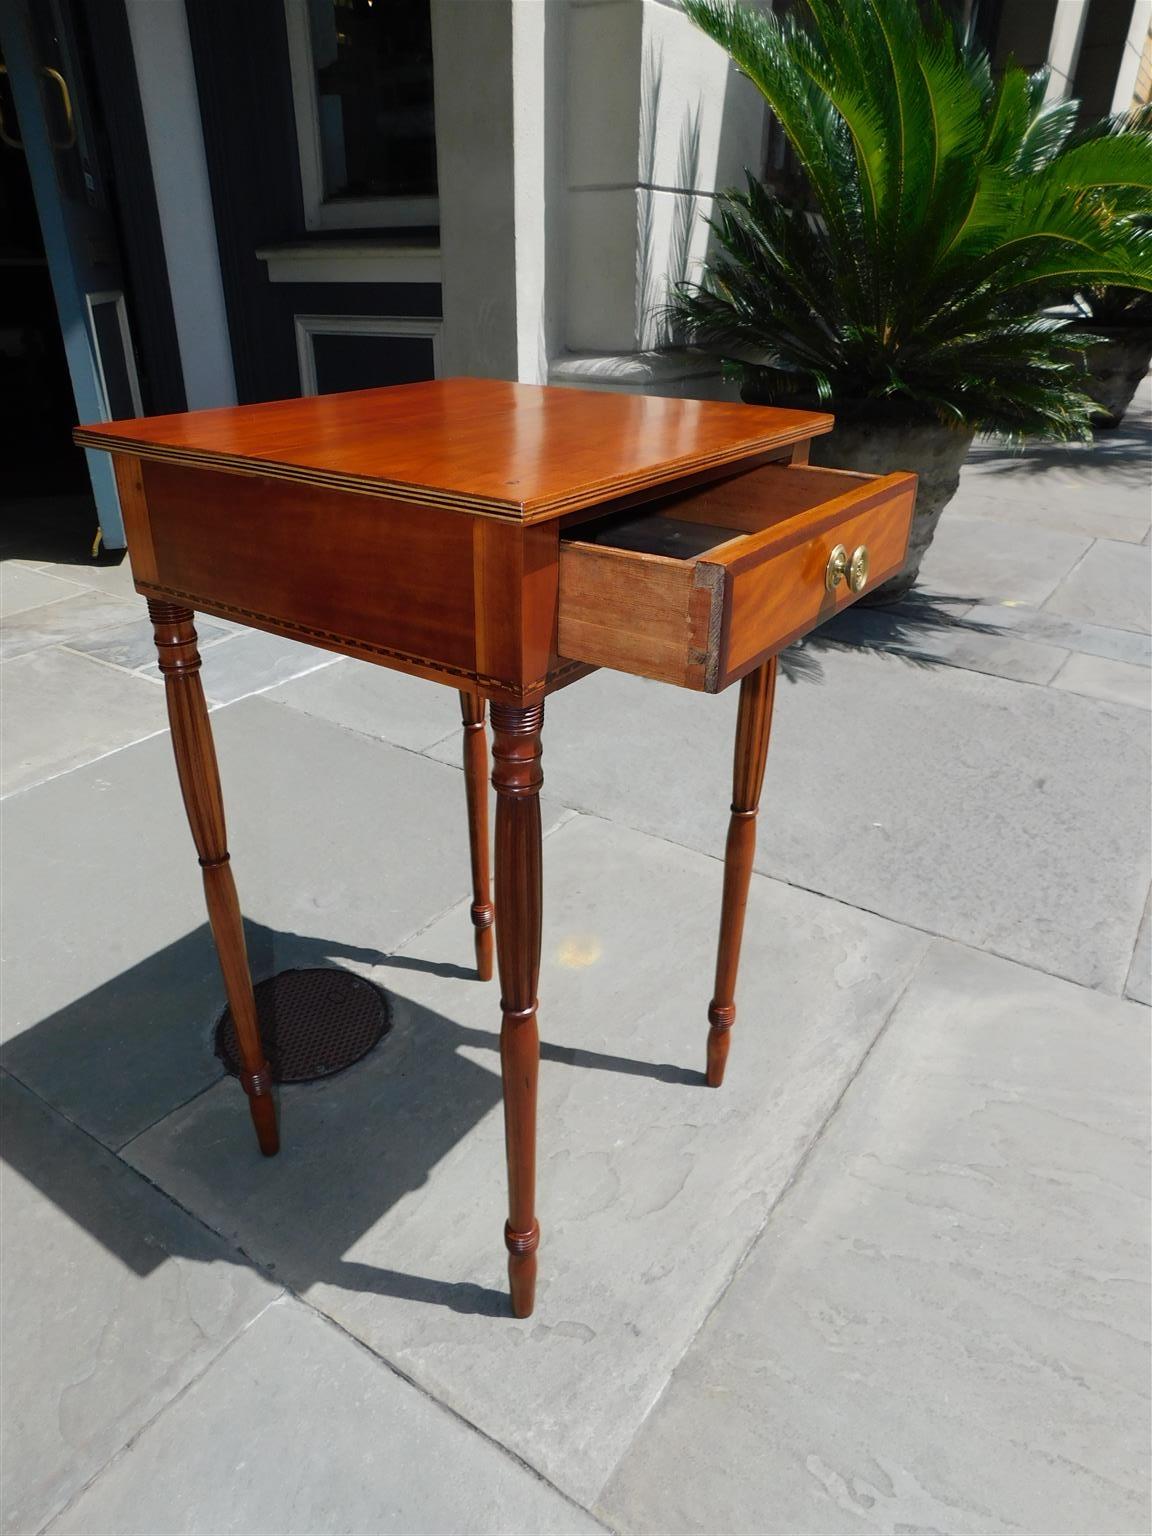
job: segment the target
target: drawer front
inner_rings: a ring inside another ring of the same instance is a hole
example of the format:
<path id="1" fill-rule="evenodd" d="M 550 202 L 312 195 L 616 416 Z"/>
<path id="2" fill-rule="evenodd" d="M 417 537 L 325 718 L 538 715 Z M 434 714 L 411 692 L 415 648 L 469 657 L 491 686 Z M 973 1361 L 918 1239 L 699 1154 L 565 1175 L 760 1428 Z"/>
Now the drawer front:
<path id="1" fill-rule="evenodd" d="M 826 580 L 830 557 L 839 544 L 850 554 L 865 545 L 870 560 L 866 591 L 899 570 L 905 554 L 915 496 L 916 477 L 906 474 L 877 477 L 832 470 L 772 465 L 629 515 L 592 531 L 573 529 L 560 548 L 558 651 L 563 657 L 710 692 L 718 691 L 858 598 L 845 579 L 831 589 Z M 683 520 L 684 536 L 669 536 L 677 519 Z M 668 556 L 675 549 L 694 550 L 690 558 Z"/>
<path id="2" fill-rule="evenodd" d="M 915 495 L 915 482 L 895 495 L 885 494 L 869 507 L 839 519 L 818 533 L 779 553 L 761 554 L 752 551 L 728 566 L 729 589 L 726 594 L 721 688 L 751 667 L 813 629 L 859 597 L 844 580 L 830 591 L 825 577 L 832 552 L 839 544 L 850 554 L 862 545 L 868 550 L 869 570 L 865 592 L 899 571 L 905 556 Z"/>

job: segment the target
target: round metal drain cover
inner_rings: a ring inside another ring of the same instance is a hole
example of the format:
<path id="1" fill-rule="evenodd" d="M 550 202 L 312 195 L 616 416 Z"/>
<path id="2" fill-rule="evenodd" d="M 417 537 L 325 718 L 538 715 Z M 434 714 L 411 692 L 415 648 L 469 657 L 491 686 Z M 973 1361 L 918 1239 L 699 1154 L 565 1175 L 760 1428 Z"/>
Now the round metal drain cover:
<path id="1" fill-rule="evenodd" d="M 274 1082 L 281 1083 L 307 1082 L 338 1073 L 362 1058 L 391 1028 L 391 1012 L 386 994 L 367 980 L 342 969 L 324 967 L 283 971 L 255 986 L 254 992 L 261 1034 Z M 230 1073 L 239 1077 L 241 1066 L 231 1008 L 226 1008 L 215 1030 L 215 1053 Z"/>

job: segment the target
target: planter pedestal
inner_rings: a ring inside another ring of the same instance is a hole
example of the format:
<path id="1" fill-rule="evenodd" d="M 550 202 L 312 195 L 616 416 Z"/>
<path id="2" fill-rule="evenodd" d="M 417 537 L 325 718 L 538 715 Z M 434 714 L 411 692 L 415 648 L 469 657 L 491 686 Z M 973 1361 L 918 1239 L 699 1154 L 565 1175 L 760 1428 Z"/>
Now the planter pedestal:
<path id="1" fill-rule="evenodd" d="M 1096 429 L 1110 430 L 1119 426 L 1139 385 L 1147 373 L 1152 359 L 1152 325 L 1107 326 L 1087 322 L 1079 329 L 1109 338 L 1104 342 L 1088 349 L 1084 355 L 1088 376 L 1083 388 L 1102 409 L 1092 417 Z"/>
<path id="2" fill-rule="evenodd" d="M 831 434 L 812 440 L 809 459 L 812 464 L 875 473 L 899 469 L 915 472 L 919 478 L 916 502 L 904 567 L 898 574 L 863 595 L 860 601 L 866 605 L 883 605 L 898 601 L 914 584 L 940 518 L 958 488 L 961 468 L 974 436 L 973 430 L 948 428 L 937 424 L 891 424 L 851 421 L 839 423 Z"/>
<path id="3" fill-rule="evenodd" d="M 883 475 L 897 469 L 917 473 L 919 481 L 905 564 L 898 573 L 865 593 L 859 600 L 862 605 L 879 606 L 897 602 L 913 587 L 942 513 L 958 488 L 961 468 L 975 435 L 973 428 L 954 429 L 935 422 L 910 422 L 887 417 L 873 406 L 865 414 L 848 403 L 768 398 L 746 379 L 740 395 L 746 403 L 761 405 L 798 405 L 805 408 L 831 410 L 838 418 L 833 432 L 813 439 L 810 445 L 810 464 Z"/>

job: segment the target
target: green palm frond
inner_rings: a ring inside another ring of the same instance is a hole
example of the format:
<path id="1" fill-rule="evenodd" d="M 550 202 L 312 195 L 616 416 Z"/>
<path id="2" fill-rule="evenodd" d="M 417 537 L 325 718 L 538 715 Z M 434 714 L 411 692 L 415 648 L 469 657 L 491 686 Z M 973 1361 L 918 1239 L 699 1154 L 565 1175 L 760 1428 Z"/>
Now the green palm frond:
<path id="1" fill-rule="evenodd" d="M 1078 112 L 1078 102 L 1065 100 L 1040 105 L 1029 122 L 1012 162 L 1012 168 L 1018 175 L 1028 175 L 1039 170 L 1064 148 L 1075 129 Z"/>
<path id="2" fill-rule="evenodd" d="M 795 152 L 811 191 L 816 214 L 782 205 L 758 182 L 717 199 L 713 250 L 702 283 L 680 288 L 674 308 L 692 340 L 750 368 L 773 393 L 853 400 L 900 399 L 912 414 L 974 423 L 986 430 L 1065 436 L 1086 433 L 1091 412 L 1067 324 L 1038 317 L 1055 294 L 1152 291 L 1152 108 L 1076 130 L 1076 103 L 1048 102 L 1048 74 L 1009 66 L 995 82 L 988 59 L 931 0 L 810 0 L 784 18 L 721 0 L 682 0 L 688 15 L 726 50 L 766 98 Z"/>

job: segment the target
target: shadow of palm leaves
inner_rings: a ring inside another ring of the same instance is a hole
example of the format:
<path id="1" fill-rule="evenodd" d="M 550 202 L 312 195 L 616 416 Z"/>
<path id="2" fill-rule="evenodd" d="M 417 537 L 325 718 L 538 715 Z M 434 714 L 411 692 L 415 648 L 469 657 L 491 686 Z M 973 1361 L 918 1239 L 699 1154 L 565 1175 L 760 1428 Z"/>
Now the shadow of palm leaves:
<path id="1" fill-rule="evenodd" d="M 691 276 L 691 243 L 697 220 L 698 199 L 694 191 L 683 190 L 675 198 L 666 250 L 658 253 L 655 199 L 657 135 L 662 85 L 662 59 L 659 51 L 649 50 L 645 58 L 641 87 L 640 120 L 640 175 L 637 252 L 637 283 L 640 307 L 639 323 L 643 347 L 662 348 L 676 343 L 668 294 Z M 680 189 L 696 189 L 700 180 L 701 104 L 697 102 L 682 119 L 678 141 L 675 186 Z"/>
<path id="2" fill-rule="evenodd" d="M 1001 636 L 1004 632 L 996 624 L 970 617 L 970 610 L 984 600 L 978 595 L 952 595 L 914 589 L 901 601 L 888 607 L 849 607 L 781 654 L 781 669 L 788 682 L 822 683 L 825 675 L 818 654 L 831 649 L 849 649 L 893 655 L 921 669 L 958 664 L 941 643 L 965 636 Z"/>
<path id="3" fill-rule="evenodd" d="M 1110 480 L 1143 487 L 1148 484 L 1150 459 L 1152 455 L 1152 417 L 1137 410 L 1129 413 L 1118 428 L 1099 431 L 1089 443 L 1028 443 L 1014 447 L 990 440 L 978 441 L 970 452 L 967 470 L 1034 479 L 1056 472 L 1079 476 L 1107 476 Z"/>

